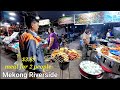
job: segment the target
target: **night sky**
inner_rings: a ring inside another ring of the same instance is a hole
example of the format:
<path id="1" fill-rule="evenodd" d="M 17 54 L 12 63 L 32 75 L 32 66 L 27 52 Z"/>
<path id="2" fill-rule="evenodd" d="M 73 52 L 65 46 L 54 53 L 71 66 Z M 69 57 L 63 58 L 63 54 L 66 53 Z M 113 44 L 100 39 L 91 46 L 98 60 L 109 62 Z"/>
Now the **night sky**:
<path id="1" fill-rule="evenodd" d="M 73 16 L 75 14 L 87 13 L 90 12 L 90 11 L 32 11 L 37 14 L 41 17 L 43 17 L 40 19 L 50 19 L 50 21 L 54 21 L 60 19 L 58 18 L 62 17 L 62 14 L 65 14 L 65 16 Z M 10 22 L 9 17 L 8 12 L 3 12 L 2 14 L 2 18 L 3 16 L 5 20 L 9 20 L 10 23 L 11 21 Z M 17 20 L 13 22 L 12 20 L 12 23 L 17 22 L 23 22 L 23 16 L 22 18 L 20 15 L 15 17 L 16 19 Z M 91 12 L 92 12 L 93 11 L 91 11 Z"/>
<path id="2" fill-rule="evenodd" d="M 55 20 L 62 16 L 63 12 L 66 16 L 71 16 L 71 15 L 83 13 L 87 13 L 89 11 L 38 11 L 39 15 L 44 18 L 47 18 L 53 21 L 54 20 Z"/>

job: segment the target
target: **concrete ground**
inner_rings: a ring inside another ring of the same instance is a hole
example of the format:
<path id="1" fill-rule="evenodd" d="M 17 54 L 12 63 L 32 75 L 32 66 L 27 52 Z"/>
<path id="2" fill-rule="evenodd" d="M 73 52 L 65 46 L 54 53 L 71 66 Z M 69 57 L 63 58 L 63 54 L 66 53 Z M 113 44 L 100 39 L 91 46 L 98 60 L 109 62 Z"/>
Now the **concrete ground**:
<path id="1" fill-rule="evenodd" d="M 12 69 L 12 70 L 5 69 L 5 66 L 8 65 L 14 65 L 14 64 L 17 60 L 14 53 L 8 52 L 9 51 L 5 52 L 0 46 L 1 53 L 0 51 L 1 57 L 1 63 L 0 61 L 1 67 L 1 79 L 26 79 L 22 77 L 20 78 L 21 77 L 17 78 L 9 78 L 3 77 L 3 72 L 10 72 L 8 73 L 12 72 L 16 73 L 16 69 Z M 68 72 L 68 69 L 63 71 L 63 79 L 77 79 L 81 79 L 81 76 L 79 70 L 79 65 L 82 60 L 81 57 L 79 60 L 75 60 L 70 62 L 69 67 L 69 71 L 71 72 Z M 38 79 L 62 79 L 62 75 L 60 75 L 60 71 L 59 64 L 57 62 L 53 63 L 47 62 L 45 63 L 53 67 L 52 69 L 46 70 L 46 73 L 51 73 L 49 72 L 53 73 L 57 73 L 57 77 L 51 77 L 47 78 L 49 77 L 43 77 L 45 78 L 41 77 L 37 78 Z M 81 54 L 83 53 L 79 50 L 77 50 L 79 47 L 79 39 L 78 39 L 69 44 L 69 48 L 71 49 L 75 49 Z M 107 80 L 107 75 L 103 78 L 106 78 Z M 28 73 L 26 70 L 24 73 Z M 70 78 L 69 77 L 70 74 Z"/>
<path id="2" fill-rule="evenodd" d="M 15 65 L 13 64 L 17 61 L 15 55 L 16 54 L 7 51 L 6 53 L 1 47 L 1 63 L 0 61 L 1 65 L 1 79 L 25 79 L 23 78 L 9 78 L 3 77 L 3 72 L 10 72 L 8 73 L 12 72 L 16 73 L 16 70 L 14 69 L 11 70 L 5 69 L 6 64 L 7 65 Z M 81 60 L 80 58 L 79 60 L 71 61 L 69 65 L 70 77 L 70 79 L 81 79 L 81 77 L 79 71 L 79 64 Z M 52 69 L 48 70 L 46 70 L 46 73 L 51 73 L 49 72 L 53 73 L 51 72 L 57 73 L 57 77 L 51 77 L 47 78 L 45 77 L 44 79 L 62 79 L 62 74 L 60 78 L 60 71 L 59 64 L 57 62 L 53 63 L 47 62 L 45 63 L 53 67 Z M 77 49 L 79 44 L 79 40 L 77 40 L 75 41 L 71 43 L 70 42 L 69 48 L 73 49 Z M 63 71 L 63 79 L 69 79 L 69 75 L 68 70 L 69 69 Z M 82 51 L 78 50 L 79 53 L 82 53 L 80 52 Z M 39 79 L 43 79 L 44 78 L 37 78 Z M 27 73 L 27 71 L 23 72 L 26 73 Z"/>

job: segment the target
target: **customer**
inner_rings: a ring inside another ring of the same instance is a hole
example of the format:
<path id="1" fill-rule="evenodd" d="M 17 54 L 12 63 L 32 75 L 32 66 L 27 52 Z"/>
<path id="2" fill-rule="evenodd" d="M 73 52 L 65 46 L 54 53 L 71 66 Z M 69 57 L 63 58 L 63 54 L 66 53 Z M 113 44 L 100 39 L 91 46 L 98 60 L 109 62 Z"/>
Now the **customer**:
<path id="1" fill-rule="evenodd" d="M 60 46 L 67 47 L 67 41 L 64 34 L 63 33 L 61 39 L 62 43 L 61 41 L 62 45 Z"/>
<path id="2" fill-rule="evenodd" d="M 60 44 L 59 46 L 59 41 L 57 36 L 54 32 L 53 28 L 49 28 L 48 30 L 49 34 L 48 39 L 48 48 L 47 48 L 49 53 L 51 53 L 53 50 L 58 49 L 59 49 Z M 50 61 L 51 62 L 55 62 L 52 58 Z"/>
<path id="3" fill-rule="evenodd" d="M 56 34 L 54 32 L 53 28 L 49 28 L 48 30 L 49 34 L 48 41 L 48 50 L 52 50 L 60 48 L 59 47 L 58 38 Z"/>
<path id="4" fill-rule="evenodd" d="M 108 29 L 108 31 L 106 35 L 106 39 L 110 39 L 109 38 L 114 36 L 111 29 Z"/>
<path id="5" fill-rule="evenodd" d="M 42 39 L 38 36 L 36 32 L 37 32 L 39 27 L 39 23 L 34 19 L 32 17 L 28 17 L 28 21 L 27 19 L 26 24 L 28 28 L 28 30 L 21 35 L 19 41 L 20 45 L 20 49 L 22 60 L 25 58 L 28 58 L 28 60 L 21 61 L 23 62 L 23 65 L 27 65 L 28 67 L 25 69 L 28 70 L 30 72 L 42 73 L 44 71 L 41 69 L 35 69 L 32 67 L 40 65 L 44 65 L 44 57 L 43 52 L 40 45 L 38 44 L 40 43 Z M 32 62 L 31 60 L 32 58 Z"/>
<path id="6" fill-rule="evenodd" d="M 90 30 L 88 29 L 86 29 L 82 36 L 83 44 L 82 53 L 83 51 L 83 59 L 85 60 L 87 56 L 88 44 L 89 46 L 90 41 L 90 37 L 89 33 L 90 35 Z"/>

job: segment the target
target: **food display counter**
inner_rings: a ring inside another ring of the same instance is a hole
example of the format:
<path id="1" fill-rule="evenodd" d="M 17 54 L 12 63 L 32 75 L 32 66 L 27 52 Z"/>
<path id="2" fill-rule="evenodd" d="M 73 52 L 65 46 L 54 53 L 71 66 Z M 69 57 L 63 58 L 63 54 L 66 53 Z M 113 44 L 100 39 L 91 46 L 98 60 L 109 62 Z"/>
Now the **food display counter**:
<path id="1" fill-rule="evenodd" d="M 113 70 L 111 71 L 117 74 L 120 74 L 120 70 L 119 72 L 120 66 L 120 45 L 119 44 L 115 44 L 111 47 L 103 45 L 99 45 L 101 44 L 97 45 L 93 44 L 94 45 L 91 45 L 92 50 L 90 54 L 90 60 L 91 60 L 98 63 L 99 65 L 101 61 L 102 62 L 105 63 L 103 64 L 111 68 Z"/>
<path id="2" fill-rule="evenodd" d="M 120 39 L 110 39 L 109 41 L 112 43 L 120 44 Z"/>
<path id="3" fill-rule="evenodd" d="M 15 53 L 18 53 L 19 43 L 20 42 L 16 42 L 14 43 L 10 43 L 6 48 L 10 50 Z M 45 39 L 45 41 L 40 44 L 42 44 L 42 48 L 46 48 L 47 46 L 47 41 Z"/>
<path id="4" fill-rule="evenodd" d="M 104 39 L 97 39 L 97 41 L 102 42 L 108 42 L 108 40 Z"/>
<path id="5" fill-rule="evenodd" d="M 105 39 L 97 39 L 96 41 L 100 43 L 101 44 L 103 44 L 107 46 L 107 43 L 111 43 L 120 44 L 120 39 L 116 38 L 117 39 L 107 39 L 109 40 Z"/>
<path id="6" fill-rule="evenodd" d="M 110 50 L 114 50 L 111 48 L 109 48 L 105 46 L 101 45 L 97 47 L 95 51 L 97 51 L 99 55 L 102 55 L 100 56 L 104 57 L 109 60 L 112 61 L 119 63 L 120 63 L 120 56 L 117 56 L 111 53 Z M 119 49 L 119 48 L 118 47 L 118 49 Z"/>
<path id="7" fill-rule="evenodd" d="M 8 49 L 15 53 L 18 53 L 19 43 L 20 42 L 15 42 L 17 43 L 12 43 L 8 45 Z"/>
<path id="8" fill-rule="evenodd" d="M 107 45 L 109 41 L 105 39 L 97 39 L 96 41 L 103 45 L 107 46 Z"/>
<path id="9" fill-rule="evenodd" d="M 59 64 L 60 72 L 60 76 L 61 78 L 61 75 L 63 80 L 63 71 L 67 69 L 68 69 L 69 77 L 70 80 L 70 69 L 69 71 L 70 62 L 74 61 L 72 60 L 80 59 L 81 55 L 79 54 L 77 50 L 67 48 L 67 47 L 62 48 L 64 47 L 61 48 L 56 50 L 55 50 L 51 53 L 51 57 L 53 60 L 58 62 Z"/>

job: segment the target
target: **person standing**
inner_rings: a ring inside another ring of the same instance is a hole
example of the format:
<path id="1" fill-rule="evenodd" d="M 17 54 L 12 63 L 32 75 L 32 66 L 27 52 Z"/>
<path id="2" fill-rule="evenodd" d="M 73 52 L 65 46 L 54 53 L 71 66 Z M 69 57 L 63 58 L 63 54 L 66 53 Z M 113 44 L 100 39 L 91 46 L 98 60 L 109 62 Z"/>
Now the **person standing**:
<path id="1" fill-rule="evenodd" d="M 58 49 L 59 49 L 59 45 L 60 47 L 59 42 L 59 41 L 57 36 L 54 32 L 53 28 L 49 28 L 48 30 L 49 34 L 48 39 L 48 47 L 47 48 L 49 53 L 51 53 L 53 50 Z M 51 62 L 55 62 L 52 58 L 50 61 Z"/>
<path id="2" fill-rule="evenodd" d="M 83 44 L 82 53 L 83 51 L 83 59 L 85 60 L 87 56 L 88 44 L 89 46 L 90 41 L 90 37 L 89 33 L 90 35 L 90 30 L 88 29 L 86 29 L 82 36 Z"/>
<path id="3" fill-rule="evenodd" d="M 106 35 L 106 39 L 110 39 L 109 38 L 114 36 L 111 29 L 108 29 L 108 31 Z"/>
<path id="4" fill-rule="evenodd" d="M 57 35 L 55 34 L 53 28 L 49 28 L 48 30 L 49 34 L 48 39 L 48 50 L 52 50 L 57 49 L 59 48 L 59 44 Z"/>
<path id="5" fill-rule="evenodd" d="M 40 66 L 44 65 L 44 56 L 43 51 L 41 47 L 40 42 L 43 40 L 37 35 L 36 31 L 37 32 L 39 27 L 39 23 L 34 19 L 30 17 L 29 17 L 27 21 L 26 20 L 26 24 L 28 28 L 28 30 L 21 35 L 20 36 L 19 41 L 21 56 L 23 64 L 24 65 L 26 65 L 29 66 L 25 69 L 29 71 L 28 72 L 43 73 L 43 70 L 39 68 L 35 69 L 34 66 L 36 66 L 40 65 Z"/>

